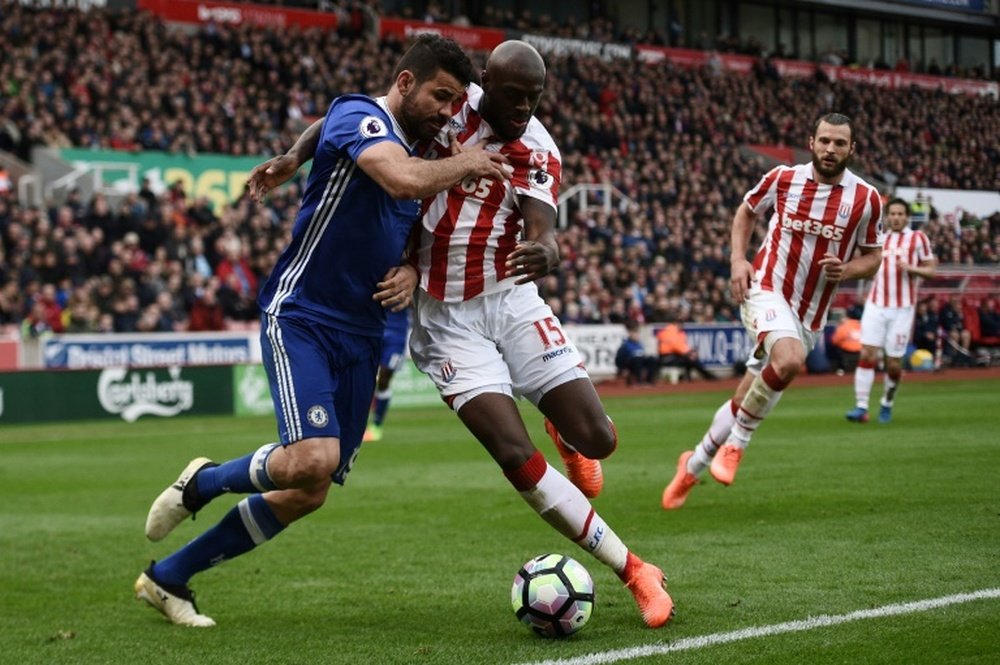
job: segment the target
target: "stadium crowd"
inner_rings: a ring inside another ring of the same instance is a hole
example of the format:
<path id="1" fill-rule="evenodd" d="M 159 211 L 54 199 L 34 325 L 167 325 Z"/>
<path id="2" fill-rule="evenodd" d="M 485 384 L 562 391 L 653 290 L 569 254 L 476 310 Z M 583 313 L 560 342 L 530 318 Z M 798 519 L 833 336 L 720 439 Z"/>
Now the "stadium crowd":
<path id="1" fill-rule="evenodd" d="M 681 321 L 731 321 L 739 318 L 728 296 L 728 240 L 733 211 L 767 164 L 743 144 L 806 145 L 802 120 L 836 108 L 855 117 L 859 149 L 853 168 L 868 176 L 911 186 L 1000 190 L 1000 115 L 995 98 L 880 89 L 819 78 L 783 80 L 762 66 L 754 75 L 731 74 L 711 65 L 701 70 L 569 56 L 549 57 L 549 88 L 537 114 L 563 151 L 563 191 L 579 183 L 609 183 L 623 194 L 609 212 L 575 209 L 560 236 L 562 267 L 540 285 L 556 313 L 568 322 Z M 0 147 L 27 160 L 34 146 L 270 156 L 286 149 L 309 120 L 323 114 L 332 97 L 347 92 L 381 93 L 402 45 L 391 39 L 380 42 L 346 32 L 299 31 L 210 25 L 194 32 L 171 29 L 148 14 L 35 10 L 5 2 L 0 8 L 5 57 L 0 64 Z M 150 331 L 215 329 L 256 320 L 255 291 L 288 238 L 298 199 L 297 184 L 260 207 L 244 196 L 217 210 L 176 183 L 159 194 L 146 185 L 114 206 L 101 194 L 84 201 L 77 192 L 42 209 L 19 206 L 10 187 L 0 187 L 0 324 L 17 325 L 29 336 L 47 331 Z M 944 263 L 997 263 L 1000 259 L 1000 217 L 948 221 L 938 214 L 925 227 Z"/>

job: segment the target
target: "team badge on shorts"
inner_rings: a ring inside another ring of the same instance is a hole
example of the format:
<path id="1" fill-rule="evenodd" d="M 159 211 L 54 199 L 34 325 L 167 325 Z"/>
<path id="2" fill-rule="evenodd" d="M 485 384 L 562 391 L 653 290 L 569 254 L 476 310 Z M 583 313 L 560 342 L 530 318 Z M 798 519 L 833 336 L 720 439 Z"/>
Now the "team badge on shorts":
<path id="1" fill-rule="evenodd" d="M 367 116 L 359 123 L 359 131 L 363 137 L 368 138 L 383 136 L 387 136 L 387 128 L 385 124 L 380 118 L 373 116 Z"/>
<path id="2" fill-rule="evenodd" d="M 765 320 L 769 322 L 776 320 L 777 315 L 776 311 L 773 309 L 768 309 L 765 313 Z"/>
<path id="3" fill-rule="evenodd" d="M 449 383 L 456 377 L 457 372 L 450 358 L 448 360 L 443 363 L 440 368 L 440 374 L 442 379 L 445 383 Z"/>
<path id="4" fill-rule="evenodd" d="M 326 409 L 322 406 L 318 405 L 314 405 L 308 409 L 307 414 L 308 422 L 313 426 L 319 428 L 326 426 L 330 420 Z"/>

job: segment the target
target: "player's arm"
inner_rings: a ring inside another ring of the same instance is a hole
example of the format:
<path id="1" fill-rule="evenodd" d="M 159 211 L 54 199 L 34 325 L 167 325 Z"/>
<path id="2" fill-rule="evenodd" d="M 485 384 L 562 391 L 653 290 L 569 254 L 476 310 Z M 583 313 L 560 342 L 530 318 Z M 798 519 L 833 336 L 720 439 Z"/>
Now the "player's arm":
<path id="1" fill-rule="evenodd" d="M 559 251 L 554 232 L 557 211 L 551 206 L 530 196 L 519 196 L 518 205 L 524 221 L 524 229 L 523 238 L 507 258 L 506 269 L 509 275 L 518 277 L 517 284 L 523 284 L 536 280 L 549 274 L 559 265 Z"/>
<path id="2" fill-rule="evenodd" d="M 827 253 L 818 263 L 823 269 L 827 281 L 837 283 L 846 280 L 869 278 L 875 275 L 881 265 L 882 255 L 882 248 L 877 246 L 871 247 L 860 247 L 851 260 L 843 263 L 837 255 Z"/>
<path id="3" fill-rule="evenodd" d="M 485 177 L 497 180 L 509 179 L 509 173 L 503 166 L 508 163 L 507 158 L 499 153 L 482 150 L 467 150 L 446 158 L 430 160 L 410 156 L 401 145 L 392 141 L 382 141 L 365 149 L 357 158 L 357 165 L 395 199 L 422 199 L 447 189 L 467 177 Z"/>
<path id="4" fill-rule="evenodd" d="M 732 225 L 730 243 L 731 291 L 735 302 L 739 303 L 743 301 L 751 286 L 753 275 L 753 266 L 747 258 L 748 247 L 756 221 L 756 214 L 745 201 L 740 204 L 735 214 Z"/>
<path id="5" fill-rule="evenodd" d="M 314 156 L 321 137 L 324 118 L 320 118 L 308 127 L 299 137 L 296 142 L 286 153 L 275 157 L 257 166 L 252 170 L 248 180 L 249 193 L 254 200 L 261 202 L 267 193 L 290 179 L 302 165 L 309 161 Z"/>
<path id="6" fill-rule="evenodd" d="M 921 260 L 918 265 L 911 264 L 900 259 L 897 264 L 900 268 L 907 272 L 921 277 L 927 279 L 931 279 L 936 275 L 938 262 L 935 257 L 929 259 Z"/>

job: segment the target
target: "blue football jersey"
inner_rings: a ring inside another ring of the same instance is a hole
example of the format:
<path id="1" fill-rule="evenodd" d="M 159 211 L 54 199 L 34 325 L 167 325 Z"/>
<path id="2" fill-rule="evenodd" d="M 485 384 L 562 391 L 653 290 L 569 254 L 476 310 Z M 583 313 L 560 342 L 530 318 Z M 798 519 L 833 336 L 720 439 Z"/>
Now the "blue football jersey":
<path id="1" fill-rule="evenodd" d="M 258 300 L 261 310 L 276 316 L 293 315 L 356 334 L 381 336 L 385 323 L 385 314 L 381 305 L 372 299 L 377 284 L 391 267 L 399 264 L 410 232 L 419 215 L 419 200 L 395 200 L 357 165 L 357 158 L 365 149 L 383 141 L 393 141 L 403 146 L 411 155 L 413 149 L 385 105 L 384 98 L 373 99 L 363 95 L 346 95 L 334 99 L 323 122 L 321 135 L 290 240 L 261 290 Z"/>

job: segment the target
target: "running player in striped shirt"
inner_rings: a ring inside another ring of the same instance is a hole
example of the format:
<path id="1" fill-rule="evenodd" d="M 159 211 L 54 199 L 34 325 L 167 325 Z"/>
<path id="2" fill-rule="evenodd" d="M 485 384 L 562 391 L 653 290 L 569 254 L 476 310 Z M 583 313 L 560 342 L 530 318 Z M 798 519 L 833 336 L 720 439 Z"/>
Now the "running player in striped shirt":
<path id="1" fill-rule="evenodd" d="M 902 359 L 910 342 L 920 280 L 935 276 L 937 262 L 927 236 L 921 231 L 910 228 L 909 204 L 901 198 L 891 199 L 886 208 L 886 220 L 889 231 L 886 235 L 882 251 L 882 265 L 874 280 L 861 319 L 861 337 L 862 347 L 854 378 L 856 406 L 845 414 L 849 421 L 863 423 L 869 420 L 868 407 L 880 349 L 884 349 L 885 377 L 878 419 L 881 424 L 890 422 L 896 393 L 902 375 Z"/>
<path id="2" fill-rule="evenodd" d="M 877 190 L 846 168 L 856 146 L 850 118 L 834 112 L 817 119 L 810 137 L 811 163 L 774 168 L 746 196 L 735 214 L 731 236 L 731 287 L 734 299 L 740 303 L 744 326 L 758 344 L 747 365 L 748 371 L 732 398 L 718 409 L 708 430 L 694 450 L 680 454 L 675 476 L 662 495 L 663 509 L 680 508 L 706 467 L 718 482 L 730 486 L 754 431 L 779 401 L 785 388 L 794 380 L 822 330 L 837 286 L 842 281 L 873 276 L 881 262 L 881 199 Z M 757 215 L 773 209 L 765 236 L 752 264 L 745 256 Z"/>
<path id="3" fill-rule="evenodd" d="M 135 593 L 174 623 L 187 626 L 212 626 L 216 622 L 198 611 L 187 583 L 194 574 L 247 552 L 279 534 L 287 525 L 322 507 L 332 482 L 343 484 L 359 449 L 373 392 L 386 309 L 407 306 L 418 277 L 411 266 L 400 266 L 405 244 L 419 215 L 419 200 L 469 177 L 506 179 L 505 158 L 479 150 L 431 163 L 412 155 L 415 142 L 437 135 L 474 74 L 471 62 L 455 42 L 430 35 L 421 38 L 401 57 L 388 95 L 375 99 L 362 95 L 345 95 L 335 99 L 309 144 L 308 156 L 298 141 L 289 154 L 270 160 L 250 174 L 250 191 L 258 197 L 315 155 L 291 238 L 261 292 L 261 347 L 277 417 L 280 443 L 267 444 L 242 457 L 217 464 L 204 457 L 195 458 L 152 504 L 147 517 L 146 536 L 155 542 L 165 537 L 183 520 L 223 493 L 248 494 L 220 522 L 169 556 L 150 565 L 135 582 Z"/>

